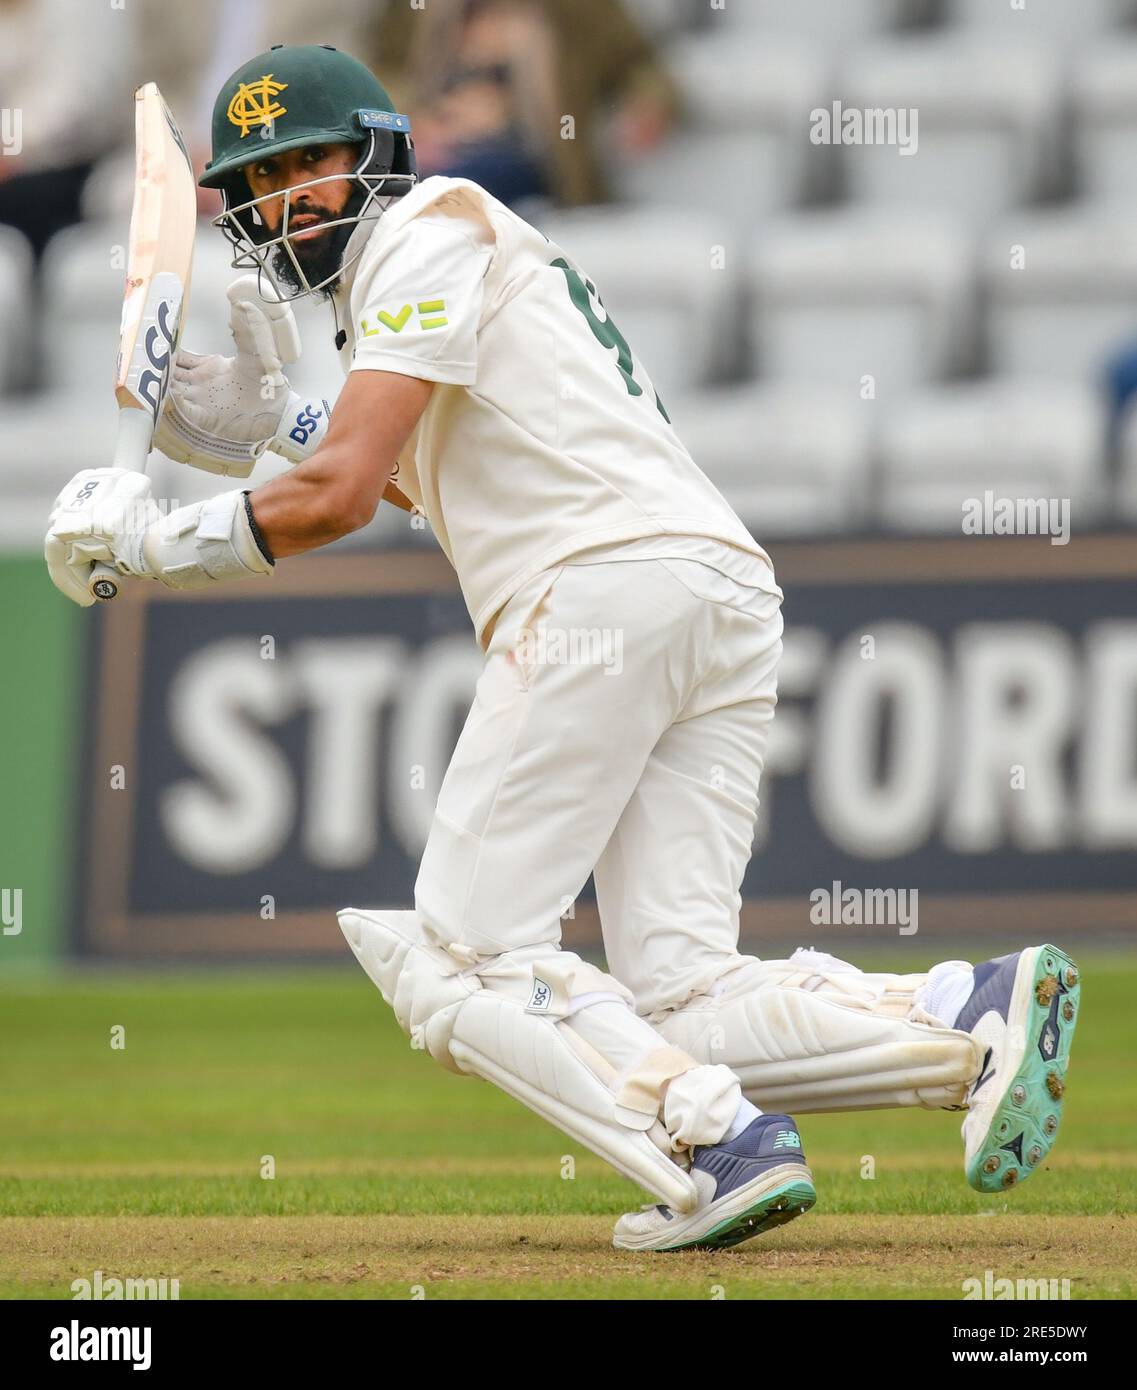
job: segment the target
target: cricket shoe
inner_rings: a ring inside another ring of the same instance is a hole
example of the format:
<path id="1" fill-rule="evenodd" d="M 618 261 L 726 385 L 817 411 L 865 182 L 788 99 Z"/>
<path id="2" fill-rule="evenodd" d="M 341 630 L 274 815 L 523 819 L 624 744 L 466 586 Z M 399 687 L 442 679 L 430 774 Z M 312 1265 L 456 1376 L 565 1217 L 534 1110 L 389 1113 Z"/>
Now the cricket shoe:
<path id="1" fill-rule="evenodd" d="M 690 1172 L 701 1197 L 695 1210 L 683 1215 L 664 1205 L 650 1205 L 621 1217 L 616 1226 L 612 1244 L 618 1249 L 672 1251 L 690 1248 L 717 1249 L 728 1247 L 789 1221 L 808 1210 L 816 1200 L 811 1171 L 806 1164 L 797 1127 L 792 1119 L 782 1114 L 762 1114 L 734 1139 L 694 1149 Z"/>
<path id="2" fill-rule="evenodd" d="M 1070 1048 L 1079 1013 L 1080 988 L 1078 971 L 1071 959 L 1052 945 L 1042 945 L 976 965 L 972 990 L 953 1026 L 974 1036 L 986 1050 L 985 1062 L 968 1095 L 968 1110 L 962 1129 L 965 1148 L 965 1169 L 970 1186 L 982 1192 L 1006 1190 L 1029 1177 L 1050 1153 L 1060 1124 Z"/>

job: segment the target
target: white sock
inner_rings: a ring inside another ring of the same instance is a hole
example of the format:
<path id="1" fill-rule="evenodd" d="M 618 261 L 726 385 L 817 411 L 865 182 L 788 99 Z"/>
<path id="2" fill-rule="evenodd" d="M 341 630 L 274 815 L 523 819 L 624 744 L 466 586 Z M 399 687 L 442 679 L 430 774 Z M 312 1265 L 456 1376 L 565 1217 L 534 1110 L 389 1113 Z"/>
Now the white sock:
<path id="1" fill-rule="evenodd" d="M 928 975 L 923 1002 L 923 1008 L 946 1028 L 954 1027 L 957 1018 L 973 987 L 973 969 L 969 964 L 959 961 L 949 961 L 934 966 Z"/>
<path id="2" fill-rule="evenodd" d="M 753 1121 L 763 1113 L 743 1096 L 733 1121 L 720 1142 L 727 1142 L 733 1139 L 743 1132 Z"/>

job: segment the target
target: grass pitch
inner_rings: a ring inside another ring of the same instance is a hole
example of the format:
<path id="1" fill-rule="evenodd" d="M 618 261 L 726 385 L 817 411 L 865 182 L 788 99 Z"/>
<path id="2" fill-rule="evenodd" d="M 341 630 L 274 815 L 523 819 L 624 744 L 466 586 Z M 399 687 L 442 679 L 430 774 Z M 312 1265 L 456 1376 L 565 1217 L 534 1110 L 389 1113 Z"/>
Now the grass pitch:
<path id="1" fill-rule="evenodd" d="M 640 1191 L 487 1084 L 450 1075 L 409 1046 L 371 985 L 355 970 L 171 975 L 104 973 L 5 982 L 0 1000 L 0 1297 L 70 1298 L 72 1279 L 105 1276 L 178 1279 L 182 1297 L 588 1298 L 845 1297 L 960 1298 L 967 1278 L 1071 1279 L 1071 1297 L 1133 1297 L 1137 1289 L 1137 1080 L 1131 1059 L 1137 958 L 1079 955 L 1085 990 L 1062 1134 L 1044 1170 L 1012 1193 L 988 1198 L 966 1187 L 956 1115 L 923 1111 L 801 1117 L 800 1128 L 819 1192 L 814 1212 L 778 1231 L 718 1254 L 639 1255 L 610 1249 L 611 1228 L 618 1214 L 648 1199 Z"/>

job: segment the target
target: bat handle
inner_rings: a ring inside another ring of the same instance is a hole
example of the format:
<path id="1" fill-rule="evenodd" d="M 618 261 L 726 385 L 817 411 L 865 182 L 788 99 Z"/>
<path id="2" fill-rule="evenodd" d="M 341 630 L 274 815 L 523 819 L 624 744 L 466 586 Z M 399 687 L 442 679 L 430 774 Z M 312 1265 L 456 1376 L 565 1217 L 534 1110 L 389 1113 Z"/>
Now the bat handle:
<path id="1" fill-rule="evenodd" d="M 155 422 L 149 410 L 135 407 L 120 407 L 116 443 L 112 466 L 145 472 Z M 93 565 L 88 582 L 88 590 L 94 599 L 108 603 L 119 595 L 122 576 L 112 567 L 101 562 Z"/>
<path id="2" fill-rule="evenodd" d="M 111 567 L 101 562 L 95 564 L 92 568 L 88 584 L 88 590 L 96 600 L 106 602 L 118 597 L 121 576 Z"/>

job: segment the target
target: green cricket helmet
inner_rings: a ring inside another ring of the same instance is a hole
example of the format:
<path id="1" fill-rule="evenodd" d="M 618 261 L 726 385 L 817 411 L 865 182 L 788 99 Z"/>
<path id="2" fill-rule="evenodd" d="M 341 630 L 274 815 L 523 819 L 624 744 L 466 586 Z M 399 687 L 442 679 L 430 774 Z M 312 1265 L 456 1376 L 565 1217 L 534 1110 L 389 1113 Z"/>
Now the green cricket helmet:
<path id="1" fill-rule="evenodd" d="M 282 298 L 297 298 L 284 292 L 269 264 L 274 252 L 289 258 L 304 295 L 322 288 L 340 273 L 310 285 L 290 244 L 289 222 L 294 194 L 316 183 L 343 179 L 355 184 L 342 216 L 327 227 L 347 229 L 338 233 L 344 246 L 359 222 L 377 219 L 383 212 L 376 199 L 401 196 L 412 189 L 418 177 L 409 117 L 397 112 L 385 88 L 362 62 L 327 45 L 275 46 L 245 64 L 227 79 L 215 101 L 212 122 L 212 156 L 199 183 L 222 193 L 224 210 L 215 220 L 237 249 L 234 267 L 265 270 Z M 359 158 L 352 171 L 296 184 L 282 193 L 253 198 L 244 171 L 248 165 L 297 148 L 341 143 L 359 146 Z M 260 215 L 259 204 L 284 197 L 282 224 L 274 237 Z"/>

